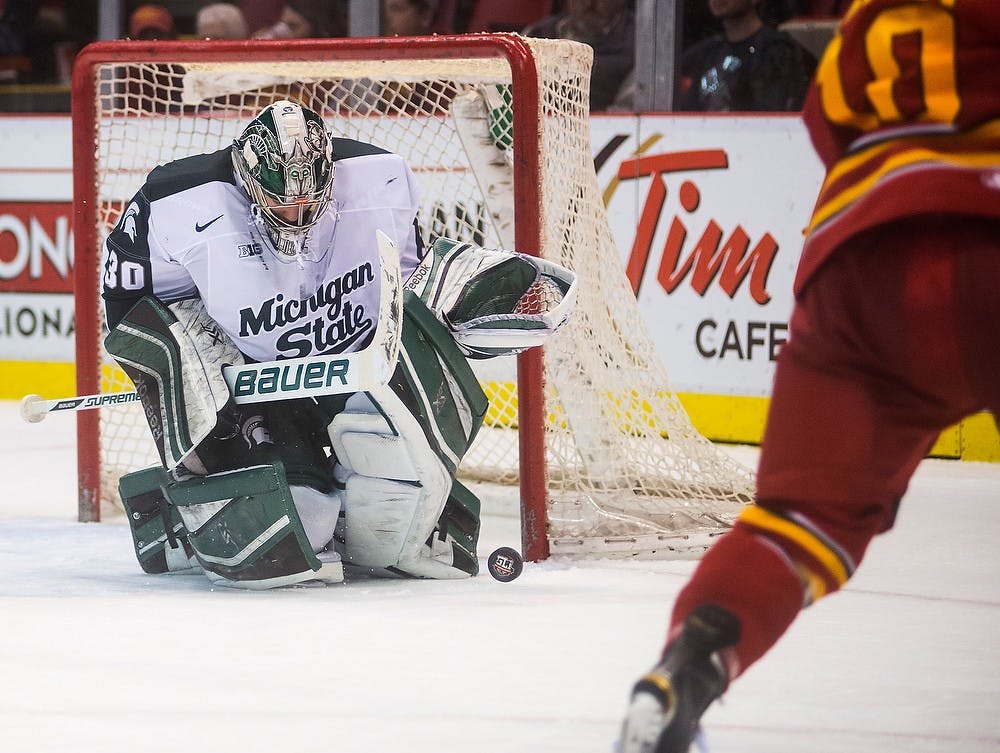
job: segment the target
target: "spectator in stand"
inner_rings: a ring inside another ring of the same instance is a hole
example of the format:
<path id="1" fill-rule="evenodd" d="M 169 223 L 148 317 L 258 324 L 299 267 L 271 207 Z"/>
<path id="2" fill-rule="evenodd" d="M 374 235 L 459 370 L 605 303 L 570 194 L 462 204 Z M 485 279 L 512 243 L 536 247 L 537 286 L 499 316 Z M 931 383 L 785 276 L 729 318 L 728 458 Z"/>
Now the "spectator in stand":
<path id="1" fill-rule="evenodd" d="M 72 64 L 81 41 L 71 19 L 70 10 L 66 0 L 42 0 L 34 2 L 13 2 L 30 21 L 26 31 L 27 53 L 31 61 L 22 83 L 59 84 L 67 87 L 71 80 Z"/>
<path id="2" fill-rule="evenodd" d="M 474 0 L 467 2 L 456 1 L 456 5 L 452 11 L 453 25 L 462 33 L 477 33 L 518 32 L 552 15 L 560 7 L 552 0 L 505 0 L 499 3 L 492 0 Z"/>
<path id="3" fill-rule="evenodd" d="M 431 29 L 431 33 L 442 34 L 452 34 L 459 33 L 455 25 L 458 0 L 434 0 L 437 6 L 437 10 L 434 16 L 434 21 Z"/>
<path id="4" fill-rule="evenodd" d="M 718 19 L 712 15 L 705 0 L 684 0 L 683 7 L 683 21 L 681 45 L 685 49 L 721 31 L 721 25 Z"/>
<path id="5" fill-rule="evenodd" d="M 476 0 L 442 0 L 445 2 L 450 2 L 451 6 L 450 13 L 451 17 L 450 21 L 454 29 L 455 33 L 466 33 L 470 31 L 469 24 L 477 5 Z"/>
<path id="6" fill-rule="evenodd" d="M 283 6 L 279 20 L 271 26 L 253 33 L 253 37 L 263 39 L 344 37 L 348 35 L 347 3 L 343 0 L 287 0 Z"/>
<path id="7" fill-rule="evenodd" d="M 21 75 L 30 71 L 31 66 L 28 54 L 27 31 L 31 14 L 22 4 L 8 0 L 0 0 L 0 82 L 16 81 Z"/>
<path id="8" fill-rule="evenodd" d="M 249 34 L 248 25 L 241 9 L 232 3 L 213 3 L 200 9 L 196 16 L 196 37 L 204 39 L 246 39 Z"/>
<path id="9" fill-rule="evenodd" d="M 284 4 L 283 0 L 240 0 L 239 4 L 250 30 L 258 30 L 266 28 L 277 22 L 280 17 Z"/>
<path id="10" fill-rule="evenodd" d="M 635 55 L 635 24 L 634 11 L 630 0 L 565 0 L 563 11 L 524 28 L 523 35 L 531 37 L 574 40 L 588 44 L 594 49 L 594 60 L 591 79 L 590 98 L 590 111 L 632 109 L 634 86 L 633 72 Z"/>
<path id="11" fill-rule="evenodd" d="M 817 62 L 815 57 L 786 33 L 764 23 L 759 12 L 760 0 L 707 0 L 709 11 L 722 22 L 722 33 L 710 36 L 685 51 L 682 57 L 680 91 L 676 111 L 800 111 Z"/>
<path id="12" fill-rule="evenodd" d="M 176 39 L 176 34 L 174 18 L 164 6 L 157 4 L 145 4 L 136 8 L 129 17 L 129 38 L 136 40 L 153 40 Z"/>
<path id="13" fill-rule="evenodd" d="M 436 12 L 438 8 L 437 0 L 382 0 L 381 6 L 382 20 L 381 28 L 383 36 L 418 36 L 431 34 L 434 26 Z"/>
<path id="14" fill-rule="evenodd" d="M 123 106 L 129 109 L 150 112 L 176 112 L 181 106 L 181 94 L 184 70 L 181 65 L 159 63 L 145 66 L 130 66 L 127 85 L 123 94 Z M 135 40 L 172 40 L 177 38 L 174 18 L 164 6 L 156 4 L 147 4 L 137 7 L 128 18 L 128 38 Z"/>

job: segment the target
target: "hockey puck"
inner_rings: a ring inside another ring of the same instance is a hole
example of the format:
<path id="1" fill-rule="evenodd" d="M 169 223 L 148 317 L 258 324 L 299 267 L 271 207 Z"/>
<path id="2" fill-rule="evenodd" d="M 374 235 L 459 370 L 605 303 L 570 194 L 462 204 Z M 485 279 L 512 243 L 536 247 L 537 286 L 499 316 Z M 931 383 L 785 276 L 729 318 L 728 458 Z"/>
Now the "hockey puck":
<path id="1" fill-rule="evenodd" d="M 523 567 L 523 561 L 520 554 L 511 547 L 501 547 L 492 552 L 488 558 L 488 569 L 493 578 L 502 582 L 511 582 L 521 574 Z"/>

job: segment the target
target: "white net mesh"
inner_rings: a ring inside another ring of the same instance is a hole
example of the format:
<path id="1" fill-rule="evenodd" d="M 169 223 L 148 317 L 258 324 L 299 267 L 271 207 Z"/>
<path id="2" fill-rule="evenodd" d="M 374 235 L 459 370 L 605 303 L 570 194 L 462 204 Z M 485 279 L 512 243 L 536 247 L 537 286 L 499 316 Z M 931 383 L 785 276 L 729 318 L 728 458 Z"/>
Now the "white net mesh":
<path id="1" fill-rule="evenodd" d="M 513 134 L 513 149 L 538 149 L 540 174 L 528 178 L 541 186 L 541 255 L 575 271 L 580 280 L 576 309 L 569 323 L 545 348 L 545 462 L 548 481 L 548 536 L 553 553 L 589 552 L 666 553 L 698 550 L 727 525 L 752 493 L 752 474 L 695 431 L 671 386 L 640 315 L 606 219 L 591 159 L 587 98 L 591 50 L 586 46 L 556 40 L 528 40 L 539 75 L 539 117 L 532 132 Z M 413 170 L 424 197 L 419 219 L 426 242 L 440 234 L 490 247 L 511 247 L 511 150 L 509 146 L 511 67 L 505 59 L 450 59 L 454 49 L 440 59 L 394 60 L 380 52 L 367 61 L 284 62 L 246 57 L 236 62 L 108 64 L 97 67 L 97 180 L 100 242 L 152 167 L 176 158 L 226 147 L 257 111 L 278 98 L 295 99 L 319 112 L 336 135 L 367 141 L 404 156 Z M 492 403 L 486 425 L 461 470 L 474 479 L 518 483 L 517 390 L 513 358 L 476 365 Z M 118 476 L 157 461 L 141 411 L 121 408 L 102 411 L 99 440 L 103 506 L 115 505 Z M 472 91 L 485 92 L 483 112 L 492 137 L 475 149 L 462 142 L 448 106 L 457 95 Z M 132 389 L 125 376 L 105 354 L 101 368 L 101 391 Z"/>

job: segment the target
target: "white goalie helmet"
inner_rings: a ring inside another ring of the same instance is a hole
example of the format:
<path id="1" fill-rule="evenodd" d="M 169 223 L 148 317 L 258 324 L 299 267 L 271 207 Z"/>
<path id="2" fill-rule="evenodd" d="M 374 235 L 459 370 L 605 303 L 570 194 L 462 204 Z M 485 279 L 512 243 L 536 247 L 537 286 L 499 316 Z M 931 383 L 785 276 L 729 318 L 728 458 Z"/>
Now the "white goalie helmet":
<path id="1" fill-rule="evenodd" d="M 268 106 L 255 117 L 233 143 L 232 152 L 235 170 L 242 185 L 278 251 L 291 256 L 301 250 L 308 230 L 316 223 L 330 205 L 334 168 L 331 138 L 318 114 L 302 105 L 282 99 Z"/>

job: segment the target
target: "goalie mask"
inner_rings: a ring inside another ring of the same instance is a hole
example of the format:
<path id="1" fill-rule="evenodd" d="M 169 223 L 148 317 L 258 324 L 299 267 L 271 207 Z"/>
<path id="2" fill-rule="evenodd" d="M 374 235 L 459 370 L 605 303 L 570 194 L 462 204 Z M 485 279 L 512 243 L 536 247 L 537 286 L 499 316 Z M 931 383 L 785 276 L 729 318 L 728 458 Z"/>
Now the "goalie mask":
<path id="1" fill-rule="evenodd" d="M 293 255 L 301 250 L 308 230 L 316 223 L 330 204 L 334 170 L 331 139 L 320 117 L 312 110 L 287 100 L 281 100 L 267 107 L 250 123 L 235 141 L 232 148 L 234 167 L 244 189 L 253 203 L 255 215 L 260 218 L 279 253 Z"/>

